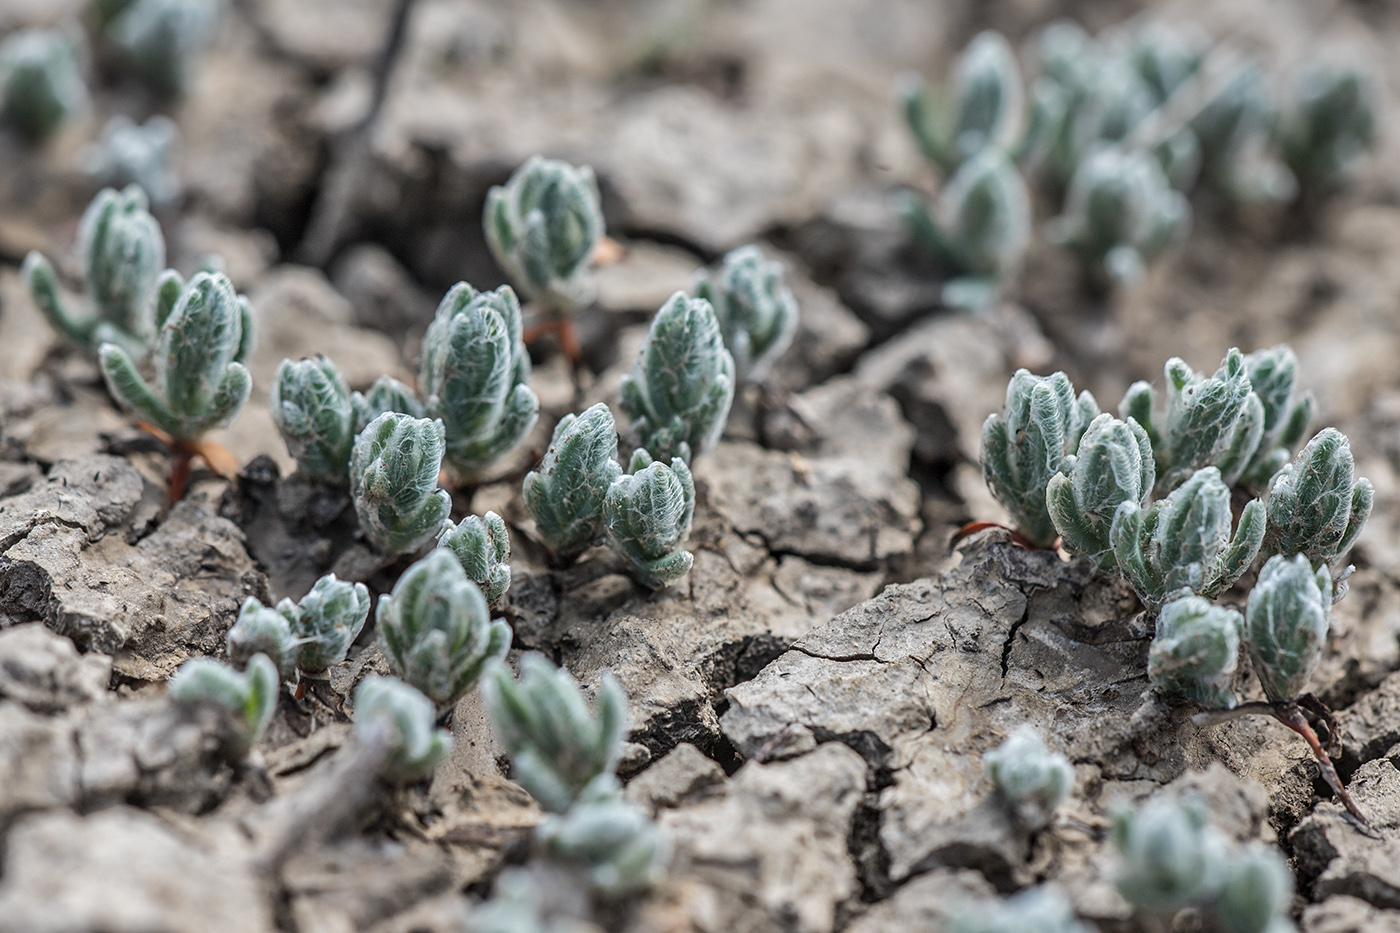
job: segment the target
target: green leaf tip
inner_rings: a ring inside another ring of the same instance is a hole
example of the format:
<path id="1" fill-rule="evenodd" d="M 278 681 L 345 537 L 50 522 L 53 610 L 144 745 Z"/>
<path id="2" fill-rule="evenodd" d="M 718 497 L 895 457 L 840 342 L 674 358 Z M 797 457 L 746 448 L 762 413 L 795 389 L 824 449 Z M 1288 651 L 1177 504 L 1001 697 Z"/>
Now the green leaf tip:
<path id="1" fill-rule="evenodd" d="M 393 783 L 412 781 L 431 775 L 436 766 L 450 751 L 453 739 L 448 732 L 435 726 L 435 710 L 432 701 L 418 690 L 392 677 L 370 675 L 363 680 L 355 692 L 353 707 L 354 730 L 359 741 L 386 742 L 389 748 L 388 759 L 380 776 Z"/>
<path id="2" fill-rule="evenodd" d="M 501 603 L 511 583 L 510 556 L 510 542 L 507 527 L 501 516 L 489 510 L 483 518 L 473 515 L 466 516 L 457 526 L 445 525 L 437 547 L 450 550 L 462 565 L 468 576 L 482 591 L 489 604 L 494 608 Z"/>
<path id="3" fill-rule="evenodd" d="M 693 554 L 680 548 L 690 533 L 695 501 L 695 489 L 691 472 L 683 459 L 673 456 L 669 466 L 657 461 L 634 473 L 621 475 L 610 485 L 604 500 L 604 519 L 608 538 L 628 560 L 632 574 L 642 584 L 653 589 L 660 589 L 688 573 L 693 563 Z"/>
<path id="4" fill-rule="evenodd" d="M 451 511 L 451 496 L 437 486 L 445 444 L 442 422 L 388 411 L 374 419 L 355 440 L 350 463 L 350 496 L 365 535 L 385 553 L 393 555 L 413 553 L 438 536 Z"/>
<path id="5" fill-rule="evenodd" d="M 1152 684 L 1165 691 L 1179 695 L 1209 709 L 1230 709 L 1238 703 L 1231 686 L 1238 661 L 1243 620 L 1237 611 L 1212 605 L 1207 599 L 1192 595 L 1189 591 L 1164 603 L 1158 615 L 1154 637 L 1149 651 L 1148 672 Z"/>
<path id="6" fill-rule="evenodd" d="M 1302 693 L 1320 661 L 1327 637 L 1333 593 L 1331 578 L 1325 566 L 1315 569 L 1307 557 L 1300 554 L 1290 558 L 1277 554 L 1265 563 L 1246 605 L 1244 634 L 1255 672 L 1272 701 L 1293 700 Z"/>
<path id="7" fill-rule="evenodd" d="M 194 658 L 184 663 L 168 683 L 168 692 L 172 699 L 181 706 L 214 708 L 226 716 L 229 730 L 229 749 L 237 756 L 245 754 L 263 735 L 275 711 L 278 694 L 279 680 L 276 664 L 264 655 L 256 654 L 249 660 L 246 671 L 240 672 L 220 662 L 207 658 Z"/>
<path id="8" fill-rule="evenodd" d="M 559 561 L 568 562 L 604 535 L 603 504 L 608 488 L 623 472 L 616 459 L 617 435 L 613 414 L 605 403 L 597 403 L 579 415 L 565 415 L 555 428 L 551 442 L 537 468 L 526 475 L 522 489 L 525 506 L 535 521 L 538 533 Z"/>
<path id="9" fill-rule="evenodd" d="M 333 362 L 322 355 L 298 361 L 284 360 L 277 368 L 269 401 L 272 418 L 300 472 L 313 480 L 342 487 L 349 483 L 349 465 L 355 438 L 355 416 L 349 390 L 342 375 Z"/>
<path id="10" fill-rule="evenodd" d="M 1030 725 L 1021 725 L 999 746 L 983 755 L 984 769 L 996 788 L 997 794 L 1011 809 L 1020 823 L 1030 829 L 1039 829 L 1048 825 L 1055 811 L 1068 795 L 1074 784 L 1074 772 L 1067 757 L 1051 752 L 1038 732 Z"/>
<path id="11" fill-rule="evenodd" d="M 725 256 L 721 267 L 716 273 L 702 273 L 695 289 L 696 296 L 709 302 L 716 314 L 724 341 L 734 360 L 738 379 L 747 382 L 761 380 L 791 343 L 798 326 L 798 305 L 793 293 L 784 280 L 784 268 L 780 262 L 766 260 L 757 246 L 749 245 L 732 251 Z"/>

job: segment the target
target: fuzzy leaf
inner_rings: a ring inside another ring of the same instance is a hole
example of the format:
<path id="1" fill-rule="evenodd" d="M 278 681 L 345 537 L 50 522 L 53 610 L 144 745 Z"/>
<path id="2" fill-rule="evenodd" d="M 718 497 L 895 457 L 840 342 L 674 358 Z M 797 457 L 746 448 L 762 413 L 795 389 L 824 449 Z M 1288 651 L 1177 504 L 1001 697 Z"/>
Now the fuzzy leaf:
<path id="1" fill-rule="evenodd" d="M 1370 514 L 1374 492 L 1370 481 L 1354 477 L 1354 460 L 1347 437 L 1334 429 L 1327 428 L 1317 434 L 1275 478 L 1269 490 L 1264 548 L 1268 554 L 1302 554 L 1315 563 L 1331 564 L 1351 548 Z"/>
<path id="2" fill-rule="evenodd" d="M 498 608 L 511 583 L 510 556 L 510 543 L 506 523 L 496 512 L 488 511 L 483 519 L 474 515 L 467 516 L 457 526 L 445 525 L 437 547 L 449 549 L 457 558 L 472 581 L 477 584 L 492 607 Z"/>
<path id="3" fill-rule="evenodd" d="M 784 269 L 781 263 L 766 260 L 757 246 L 744 246 L 727 254 L 718 274 L 702 274 L 696 288 L 696 297 L 709 301 L 716 314 L 726 347 L 734 358 L 738 379 L 745 381 L 760 380 L 792 341 L 798 326 L 798 308 L 796 300 L 783 278 Z"/>
<path id="4" fill-rule="evenodd" d="M 654 462 L 634 474 L 619 476 L 610 486 L 604 499 L 604 515 L 608 537 L 629 561 L 633 575 L 646 587 L 660 589 L 689 572 L 693 561 L 692 553 L 680 549 L 690 531 L 695 499 L 692 475 L 684 460 L 675 456 L 668 467 L 660 462 Z"/>
<path id="5" fill-rule="evenodd" d="M 387 411 L 375 419 L 355 440 L 350 463 L 351 499 L 365 535 L 389 555 L 407 554 L 418 550 L 438 535 L 452 508 L 449 494 L 437 486 L 444 447 L 442 423 Z"/>
<path id="6" fill-rule="evenodd" d="M 1046 508 L 1066 547 L 1093 560 L 1101 570 L 1113 570 L 1116 564 L 1109 533 L 1113 518 L 1122 502 L 1133 502 L 1143 507 L 1150 497 L 1155 478 L 1155 470 L 1151 446 L 1145 431 L 1131 417 L 1124 423 L 1103 412 L 1094 419 L 1079 442 L 1077 455 L 1067 459 L 1067 473 L 1058 473 L 1050 478 L 1046 491 Z"/>
<path id="7" fill-rule="evenodd" d="M 1033 727 L 1022 725 L 999 746 L 983 755 L 984 768 L 1002 798 L 1013 810 L 1020 822 L 1029 829 L 1037 829 L 1047 826 L 1056 809 L 1065 799 L 1074 785 L 1074 772 L 1067 758 L 1060 754 L 1050 752 L 1039 734 Z"/>
<path id="8" fill-rule="evenodd" d="M 312 479 L 343 486 L 349 482 L 349 462 L 354 443 L 354 417 L 349 390 L 340 372 L 328 358 L 319 356 L 295 362 L 285 359 L 277 369 L 270 397 L 271 415 L 299 470 Z"/>
<path id="9" fill-rule="evenodd" d="M 1328 618 L 1332 599 L 1332 584 L 1326 566 L 1314 569 L 1306 556 L 1300 554 L 1289 558 L 1277 554 L 1266 562 L 1249 597 L 1246 609 L 1245 637 L 1256 673 L 1270 699 L 1276 701 L 1292 700 L 1302 693 L 1321 658 L 1329 626 Z"/>
<path id="10" fill-rule="evenodd" d="M 276 665 L 264 655 L 254 655 L 249 661 L 245 672 L 239 672 L 213 659 L 195 658 L 185 662 L 171 679 L 167 688 L 171 698 L 180 705 L 213 707 L 227 715 L 230 729 L 229 750 L 240 757 L 261 739 L 275 711 L 279 682 Z"/>
<path id="11" fill-rule="evenodd" d="M 350 647 L 365 626 L 370 607 L 369 591 L 363 583 L 339 580 L 333 573 L 319 578 L 308 594 L 295 604 L 285 598 L 276 608 L 290 620 L 292 633 L 297 642 L 296 665 L 303 672 L 317 674 L 344 661 Z"/>
<path id="12" fill-rule="evenodd" d="M 394 678 L 370 675 L 357 688 L 353 703 L 355 732 L 360 741 L 387 740 L 392 749 L 382 777 L 395 784 L 429 776 L 451 749 L 452 737 L 446 730 L 436 728 L 434 704 L 418 690 Z"/>
<path id="13" fill-rule="evenodd" d="M 1149 653 L 1148 672 L 1152 683 L 1160 689 L 1178 694 L 1209 709 L 1233 708 L 1238 701 L 1231 688 L 1233 676 L 1237 666 L 1243 620 L 1237 611 L 1211 605 L 1207 599 L 1187 594 L 1166 601 L 1158 616 L 1155 635 Z"/>
<path id="14" fill-rule="evenodd" d="M 10 34 L 0 45 L 0 113 L 31 141 L 38 142 L 47 138 L 87 103 L 87 94 L 72 41 L 56 30 L 24 29 Z"/>
<path id="15" fill-rule="evenodd" d="M 615 458 L 617 438 L 613 415 L 605 403 L 597 403 L 578 416 L 566 415 L 555 428 L 550 445 L 536 470 L 527 474 L 523 484 L 523 497 L 526 508 L 535 519 L 538 532 L 559 560 L 568 561 L 604 535 L 603 502 L 609 486 L 623 471 Z"/>

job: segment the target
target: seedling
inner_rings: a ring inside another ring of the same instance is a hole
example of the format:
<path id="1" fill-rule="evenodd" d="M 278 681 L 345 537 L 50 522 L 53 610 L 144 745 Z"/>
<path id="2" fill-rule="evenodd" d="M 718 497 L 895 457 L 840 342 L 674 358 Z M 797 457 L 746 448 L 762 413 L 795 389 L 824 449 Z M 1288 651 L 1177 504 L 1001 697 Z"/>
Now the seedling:
<path id="1" fill-rule="evenodd" d="M 198 273 L 180 290 L 178 274 L 168 271 L 157 288 L 156 321 L 160 328 L 152 356 L 153 382 L 144 379 L 128 351 L 115 343 L 103 343 L 99 355 L 102 371 L 111 395 L 169 438 L 176 456 L 170 480 L 169 500 L 181 499 L 193 456 L 200 455 L 218 471 L 230 476 L 237 471 L 237 462 L 229 452 L 201 442 L 202 434 L 231 422 L 248 398 L 252 380 L 243 363 L 252 345 L 252 316 L 247 300 L 237 295 L 227 277 L 220 273 Z"/>
<path id="2" fill-rule="evenodd" d="M 1253 845 L 1232 854 L 1224 883 L 1211 911 L 1226 933 L 1285 933 L 1293 928 L 1287 919 L 1292 901 L 1293 879 L 1286 863 L 1275 850 L 1259 845 Z"/>
<path id="3" fill-rule="evenodd" d="M 392 783 L 403 783 L 428 776 L 451 749 L 452 737 L 447 731 L 435 727 L 435 710 L 432 702 L 419 691 L 395 678 L 371 675 L 358 686 L 354 700 L 354 726 L 357 739 L 364 744 L 383 744 L 387 755 L 378 775 Z"/>
<path id="4" fill-rule="evenodd" d="M 1103 412 L 1093 420 L 1079 441 L 1077 454 L 1067 458 L 1060 473 L 1051 476 L 1046 489 L 1046 508 L 1066 548 L 1090 558 L 1100 570 L 1109 571 L 1117 567 L 1110 535 L 1111 524 L 1119 506 L 1126 502 L 1145 507 L 1150 497 L 1155 479 L 1153 452 L 1145 431 L 1132 419 L 1121 421 Z"/>
<path id="5" fill-rule="evenodd" d="M 394 672 L 430 698 L 440 709 L 448 707 L 476 684 L 489 661 L 503 657 L 511 643 L 512 631 L 503 619 L 491 620 L 485 596 L 468 578 L 460 562 L 449 550 L 438 548 L 406 570 L 389 594 L 380 598 L 376 613 L 379 646 Z"/>
<path id="6" fill-rule="evenodd" d="M 1026 828 L 1034 830 L 1048 825 L 1055 811 L 1068 795 L 1074 784 L 1074 772 L 1066 757 L 1049 751 L 1040 735 L 1030 726 L 1022 725 L 1002 744 L 984 755 L 984 769 L 994 784 L 998 795 Z"/>
<path id="7" fill-rule="evenodd" d="M 750 245 L 735 250 L 726 255 L 717 274 L 702 273 L 696 287 L 696 297 L 708 301 L 716 314 L 725 345 L 734 359 L 737 378 L 744 382 L 760 381 L 793 340 L 798 324 L 798 304 L 785 280 L 782 263 L 765 259 L 758 247 Z"/>
<path id="8" fill-rule="evenodd" d="M 1141 381 L 1131 385 L 1119 407 L 1121 417 L 1133 417 L 1147 432 L 1157 460 L 1157 493 L 1169 492 L 1202 467 L 1216 466 L 1225 485 L 1235 484 L 1251 464 L 1263 440 L 1266 423 L 1266 408 L 1252 388 L 1245 357 L 1236 349 L 1231 349 L 1214 376 L 1206 377 L 1192 370 L 1181 358 L 1172 358 L 1165 366 L 1166 395 L 1164 409 L 1155 412 L 1155 393 L 1150 383 Z"/>
<path id="9" fill-rule="evenodd" d="M 236 621 L 226 635 L 226 647 L 229 658 L 236 664 L 246 665 L 256 654 L 270 659 L 276 667 L 281 680 L 288 680 L 295 675 L 298 646 L 290 618 L 275 608 L 266 607 L 255 597 L 249 597 L 242 606 Z"/>
<path id="10" fill-rule="evenodd" d="M 1191 120 L 1191 128 L 1200 142 L 1202 154 L 1202 181 L 1234 200 L 1244 202 L 1282 203 L 1296 195 L 1297 183 L 1293 174 L 1278 157 L 1272 146 L 1271 135 L 1276 119 L 1275 107 L 1270 97 L 1264 72 L 1257 64 L 1246 62 L 1239 65 L 1221 84 L 1219 91 Z"/>
<path id="11" fill-rule="evenodd" d="M 318 356 L 298 361 L 283 360 L 276 372 L 270 398 L 271 415 L 291 455 L 296 459 L 298 470 L 309 478 L 332 485 L 344 486 L 350 481 L 349 465 L 355 439 L 355 418 L 349 390 L 338 368 L 326 357 Z"/>
<path id="12" fill-rule="evenodd" d="M 1313 414 L 1314 400 L 1310 392 L 1300 395 L 1296 391 L 1296 356 L 1288 345 L 1280 345 L 1271 349 L 1255 351 L 1244 358 L 1252 391 L 1260 398 L 1264 417 L 1264 430 L 1254 455 L 1241 480 L 1259 491 L 1267 489 L 1271 479 L 1283 468 L 1302 439 Z"/>
<path id="13" fill-rule="evenodd" d="M 1339 186 L 1357 160 L 1375 144 L 1377 107 L 1375 91 L 1369 76 L 1352 64 L 1313 64 L 1302 69 L 1297 78 L 1294 98 L 1284 110 L 1279 123 L 1278 139 L 1283 158 L 1296 177 L 1304 195 L 1325 193 Z"/>
<path id="14" fill-rule="evenodd" d="M 505 665 L 495 664 L 487 673 L 481 687 L 496 736 L 513 760 L 513 779 L 527 790 L 548 812 L 565 813 L 578 801 L 585 788 L 597 780 L 610 781 L 618 761 L 626 729 L 627 703 L 621 687 L 609 673 L 602 677 L 592 712 L 578 685 L 566 669 L 555 667 L 541 656 L 529 653 L 520 658 L 520 680 L 513 679 Z"/>
<path id="15" fill-rule="evenodd" d="M 530 342 L 545 331 L 557 333 L 564 351 L 571 361 L 579 361 L 580 351 L 572 314 L 593 302 L 596 286 L 591 274 L 591 265 L 605 234 L 597 184 L 590 167 L 576 168 L 564 162 L 535 156 L 527 160 L 503 186 L 493 187 L 488 193 L 484 216 L 487 242 L 495 259 L 519 290 L 546 313 L 546 320 L 532 332 Z"/>
<path id="16" fill-rule="evenodd" d="M 354 434 L 360 434 L 374 419 L 387 412 L 405 414 L 415 418 L 425 417 L 423 405 L 411 388 L 393 377 L 384 375 L 377 378 L 366 392 L 351 392 L 351 406 L 354 412 Z"/>
<path id="17" fill-rule="evenodd" d="M 604 535 L 603 504 L 608 488 L 623 472 L 616 459 L 617 437 L 613 415 L 605 403 L 597 403 L 578 416 L 570 414 L 563 417 L 555 428 L 551 442 L 537 469 L 527 474 L 523 484 L 524 504 L 536 523 L 537 531 L 558 563 L 566 564 Z"/>
<path id="18" fill-rule="evenodd" d="M 213 659 L 195 658 L 185 662 L 169 682 L 168 691 L 175 703 L 191 707 L 212 707 L 227 717 L 230 731 L 229 746 L 231 752 L 240 757 L 255 745 L 264 733 L 276 708 L 279 678 L 275 664 L 264 655 L 254 655 L 249 661 L 245 672 L 239 672 Z"/>
<path id="19" fill-rule="evenodd" d="M 556 859 L 584 868 L 596 892 L 605 898 L 613 899 L 646 891 L 663 877 L 671 849 L 653 821 L 637 807 L 623 800 L 615 787 L 594 786 L 563 814 L 548 814 L 537 828 L 537 836 L 547 852 Z"/>
<path id="20" fill-rule="evenodd" d="M 1190 224 L 1190 204 L 1171 186 L 1157 159 L 1144 151 L 1106 147 L 1089 152 L 1071 177 L 1063 212 L 1048 228 L 1051 238 L 1074 253 L 1096 283 L 1109 287 L 1136 282 L 1154 260 L 1184 239 Z"/>
<path id="21" fill-rule="evenodd" d="M 1093 928 L 1077 919 L 1071 904 L 1057 888 L 1041 887 L 1024 891 L 1002 900 L 980 903 L 974 911 L 968 911 L 957 916 L 950 927 L 951 933 L 1023 933 L 1030 930 L 1039 933 L 1091 933 Z"/>
<path id="22" fill-rule="evenodd" d="M 493 292 L 480 293 L 464 282 L 448 291 L 424 337 L 419 381 L 427 416 L 440 419 L 445 429 L 446 461 L 463 481 L 475 482 L 486 468 L 520 443 L 538 418 L 539 400 L 529 386 L 530 362 L 521 339 L 521 312 L 513 291 L 506 285 Z"/>
<path id="23" fill-rule="evenodd" d="M 298 603 L 286 597 L 272 609 L 251 596 L 242 607 L 238 618 L 226 637 L 230 659 L 239 663 L 260 652 L 275 662 L 283 679 L 290 679 L 297 670 L 316 675 L 344 660 L 350 646 L 363 628 L 369 612 L 370 598 L 365 584 L 338 580 L 333 573 L 319 579 L 308 594 Z"/>
<path id="24" fill-rule="evenodd" d="M 178 129 L 172 120 L 159 113 L 140 126 L 123 114 L 117 114 L 105 124 L 97 141 L 84 148 L 80 156 L 80 164 L 85 172 L 103 184 L 112 186 L 139 185 L 156 205 L 169 205 L 180 196 L 180 184 L 173 165 L 179 139 Z"/>
<path id="25" fill-rule="evenodd" d="M 187 90 L 200 57 L 211 39 L 218 14 L 217 0 L 132 0 L 113 15 L 108 16 L 102 32 L 103 39 L 120 65 L 161 95 L 178 96 Z M 98 8 L 116 6 L 98 1 Z"/>
<path id="26" fill-rule="evenodd" d="M 410 554 L 420 549 L 439 534 L 451 511 L 451 497 L 437 485 L 445 443 L 442 422 L 388 411 L 374 419 L 355 440 L 350 461 L 350 494 L 362 529 L 368 539 L 388 555 Z"/>
<path id="27" fill-rule="evenodd" d="M 0 114 L 32 142 L 43 142 L 87 102 L 87 92 L 80 70 L 76 50 L 70 40 L 54 30 L 28 29 L 13 33 L 0 44 Z"/>
<path id="28" fill-rule="evenodd" d="M 1000 292 L 1003 283 L 1015 277 L 1031 237 L 1031 200 L 1023 179 L 1006 154 L 998 149 L 986 149 L 964 163 L 944 186 L 931 210 L 921 199 L 912 196 L 904 200 L 904 213 L 917 240 L 948 275 L 941 299 L 948 307 L 976 310 L 990 305 Z"/>
<path id="29" fill-rule="evenodd" d="M 992 495 L 1010 512 L 1016 532 L 1034 547 L 1050 547 L 1058 535 L 1046 505 L 1046 489 L 1050 479 L 1063 468 L 1067 457 L 1078 449 L 1079 443 L 1093 419 L 1099 414 L 1097 403 L 1087 390 L 1075 398 L 1072 384 L 1062 371 L 1047 377 L 1034 376 L 1024 369 L 1017 371 L 1009 383 L 1003 413 L 990 415 L 982 427 L 981 456 L 982 474 Z"/>
<path id="30" fill-rule="evenodd" d="M 80 223 L 77 247 L 85 273 L 85 313 L 73 313 L 61 296 L 53 266 L 38 251 L 27 254 L 22 273 L 35 303 L 56 331 L 74 344 L 94 351 L 105 342 L 120 346 L 136 359 L 144 358 L 155 327 L 153 313 L 158 287 L 178 293 L 179 280 L 161 277 L 165 261 L 165 245 L 158 222 L 149 212 L 146 196 L 138 186 L 130 186 L 120 192 L 104 188 L 88 206 Z"/>
<path id="31" fill-rule="evenodd" d="M 695 501 L 695 490 L 691 472 L 683 459 L 673 456 L 669 467 L 659 462 L 653 462 L 645 449 L 634 452 L 631 465 L 633 472 L 616 478 L 608 489 L 604 501 L 604 520 L 609 540 L 627 558 L 633 577 L 649 588 L 660 589 L 688 573 L 693 563 L 693 554 L 680 548 L 690 533 Z"/>
<path id="32" fill-rule="evenodd" d="M 467 516 L 456 526 L 446 525 L 438 541 L 438 547 L 447 549 L 455 555 L 472 581 L 480 588 L 491 607 L 498 608 L 511 583 L 510 556 L 510 542 L 505 522 L 497 513 L 488 511 L 483 519 L 474 515 Z"/>
<path id="33" fill-rule="evenodd" d="M 1254 499 L 1243 508 L 1235 533 L 1231 537 L 1231 494 L 1215 467 L 1206 467 L 1196 472 L 1165 499 L 1154 502 L 1145 512 L 1135 502 L 1124 502 L 1115 514 L 1110 533 L 1118 568 L 1150 611 L 1158 609 L 1168 596 L 1185 587 L 1197 595 L 1212 598 L 1229 588 L 1253 561 L 1260 548 L 1265 527 L 1264 505 Z"/>
<path id="34" fill-rule="evenodd" d="M 941 100 L 917 77 L 906 78 L 900 90 L 906 119 L 924 156 L 946 173 L 951 174 L 969 159 L 990 148 L 1011 152 L 1022 131 L 1025 109 L 1023 82 L 1013 49 L 1001 34 L 986 30 L 977 35 L 959 57 L 953 71 L 952 86 Z"/>
<path id="35" fill-rule="evenodd" d="M 1374 490 L 1367 478 L 1354 478 L 1354 461 L 1347 438 L 1335 429 L 1326 428 L 1309 441 L 1293 462 L 1287 464 L 1275 478 L 1269 490 L 1264 548 L 1267 553 L 1288 555 L 1301 554 L 1314 564 L 1330 564 L 1349 551 L 1359 535 L 1372 509 Z"/>
<path id="36" fill-rule="evenodd" d="M 718 319 L 708 301 L 677 292 L 657 311 L 631 372 L 622 377 L 620 391 L 622 408 L 632 419 L 631 429 L 641 446 L 663 461 L 677 457 L 688 463 L 717 444 L 727 419 L 735 389 L 735 362 L 725 345 Z"/>
<path id="37" fill-rule="evenodd" d="M 1216 709 L 1231 709 L 1238 703 L 1231 687 L 1238 660 L 1243 619 L 1237 611 L 1212 605 L 1209 601 L 1187 591 L 1167 601 L 1159 612 L 1149 654 L 1148 671 L 1152 684 L 1162 690 L 1180 695 L 1204 707 Z"/>

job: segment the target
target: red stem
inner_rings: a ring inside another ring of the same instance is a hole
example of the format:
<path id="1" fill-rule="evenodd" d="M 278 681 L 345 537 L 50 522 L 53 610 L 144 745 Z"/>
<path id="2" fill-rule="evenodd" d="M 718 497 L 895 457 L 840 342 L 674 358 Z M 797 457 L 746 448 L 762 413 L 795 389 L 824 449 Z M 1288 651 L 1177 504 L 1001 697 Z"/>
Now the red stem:
<path id="1" fill-rule="evenodd" d="M 1273 704 L 1273 715 L 1283 724 L 1300 735 L 1307 743 L 1318 763 L 1324 779 L 1332 789 L 1350 814 L 1369 830 L 1371 825 L 1352 799 L 1343 785 L 1330 757 L 1322 745 L 1315 731 L 1295 701 L 1286 701 Z"/>

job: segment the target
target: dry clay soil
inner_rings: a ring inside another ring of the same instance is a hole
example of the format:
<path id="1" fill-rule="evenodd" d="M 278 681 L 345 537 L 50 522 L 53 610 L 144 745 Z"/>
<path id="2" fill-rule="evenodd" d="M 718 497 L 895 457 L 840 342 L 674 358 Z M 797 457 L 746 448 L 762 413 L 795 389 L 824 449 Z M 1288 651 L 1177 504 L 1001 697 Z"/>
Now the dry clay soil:
<path id="1" fill-rule="evenodd" d="M 1240 218 L 1201 202 L 1190 244 L 1132 293 L 1107 304 L 1084 293 L 1063 255 L 1037 247 L 1012 301 L 977 317 L 939 312 L 936 282 L 909 257 L 889 200 L 897 186 L 932 184 L 897 119 L 890 88 L 901 69 L 938 73 L 977 29 L 995 26 L 1017 39 L 1059 14 L 1097 30 L 1142 12 L 1137 3 L 718 0 L 417 0 L 381 112 L 341 201 L 332 260 L 311 266 L 298 248 L 319 194 L 367 105 L 388 0 L 239 0 L 187 98 L 171 110 L 182 130 L 183 204 L 161 214 L 173 263 L 187 273 L 215 252 L 259 316 L 253 401 L 221 439 L 247 466 L 234 483 L 199 472 L 184 503 L 163 507 L 165 453 L 109 403 L 92 362 L 58 344 L 20 287 L 17 265 L 30 248 L 65 258 L 91 185 L 73 170 L 75 152 L 113 112 L 145 113 L 150 102 L 120 84 L 101 90 L 86 117 L 39 153 L 3 143 L 0 198 L 0 931 L 460 931 L 504 864 L 529 862 L 538 808 L 510 781 L 474 695 L 454 710 L 455 752 L 428 783 L 383 796 L 343 826 L 312 835 L 277 872 L 259 866 L 289 814 L 348 754 L 347 699 L 361 676 L 385 667 L 368 634 L 331 678 L 282 701 L 272 728 L 245 765 L 224 763 L 211 724 L 176 712 L 161 684 L 189 656 L 216 655 L 243 599 L 298 596 L 329 569 L 386 591 L 397 573 L 357 537 L 342 500 L 295 479 L 266 409 L 268 383 L 280 359 L 325 352 L 358 388 L 384 372 L 410 379 L 419 335 L 450 283 L 500 284 L 479 233 L 483 193 L 536 150 L 594 165 L 625 260 L 602 273 L 599 304 L 582 317 L 586 364 L 578 397 L 567 367 L 545 348 L 532 379 L 544 409 L 534 436 L 458 512 L 497 510 L 512 524 L 514 649 L 542 651 L 590 686 L 611 669 L 629 692 L 633 720 L 622 768 L 629 798 L 654 814 L 675 847 L 669 878 L 647 897 L 594 918 L 598 929 L 732 931 L 936 930 L 972 899 L 1054 880 L 1101 930 L 1141 929 L 1113 885 L 1106 821 L 1115 808 L 1159 794 L 1200 793 L 1229 837 L 1278 843 L 1296 874 L 1295 918 L 1308 933 L 1400 929 L 1400 234 L 1400 172 L 1390 100 L 1382 143 L 1345 192 L 1313 217 Z M 1291 342 L 1323 423 L 1345 430 L 1377 498 L 1313 690 L 1339 714 L 1342 776 L 1380 831 L 1371 839 L 1345 821 L 1300 741 L 1271 721 L 1195 727 L 1189 708 L 1151 694 L 1133 594 L 1074 561 L 1017 547 L 997 529 L 947 545 L 964 520 L 1002 518 L 976 473 L 977 437 L 1015 368 L 1064 369 L 1109 409 L 1132 379 L 1158 377 L 1169 355 L 1211 370 L 1230 345 L 1248 349 Z M 699 496 L 690 576 L 658 595 L 640 590 L 600 553 L 563 572 L 546 567 L 519 499 L 519 482 L 562 414 L 614 396 L 651 313 L 701 265 L 750 240 L 784 259 L 802 307 L 803 327 L 766 393 L 742 392 L 723 443 L 696 462 Z M 1400 42 L 1400 13 L 1381 3 L 1154 4 L 1284 64 L 1326 39 L 1352 40 L 1379 52 Z M 991 802 L 981 756 L 1027 722 L 1075 764 L 1074 793 L 1050 828 L 1026 835 Z M 0 30 L 61 17 L 69 4 L 16 0 L 0 6 Z M 1374 56 L 1392 87 L 1400 59 Z"/>

